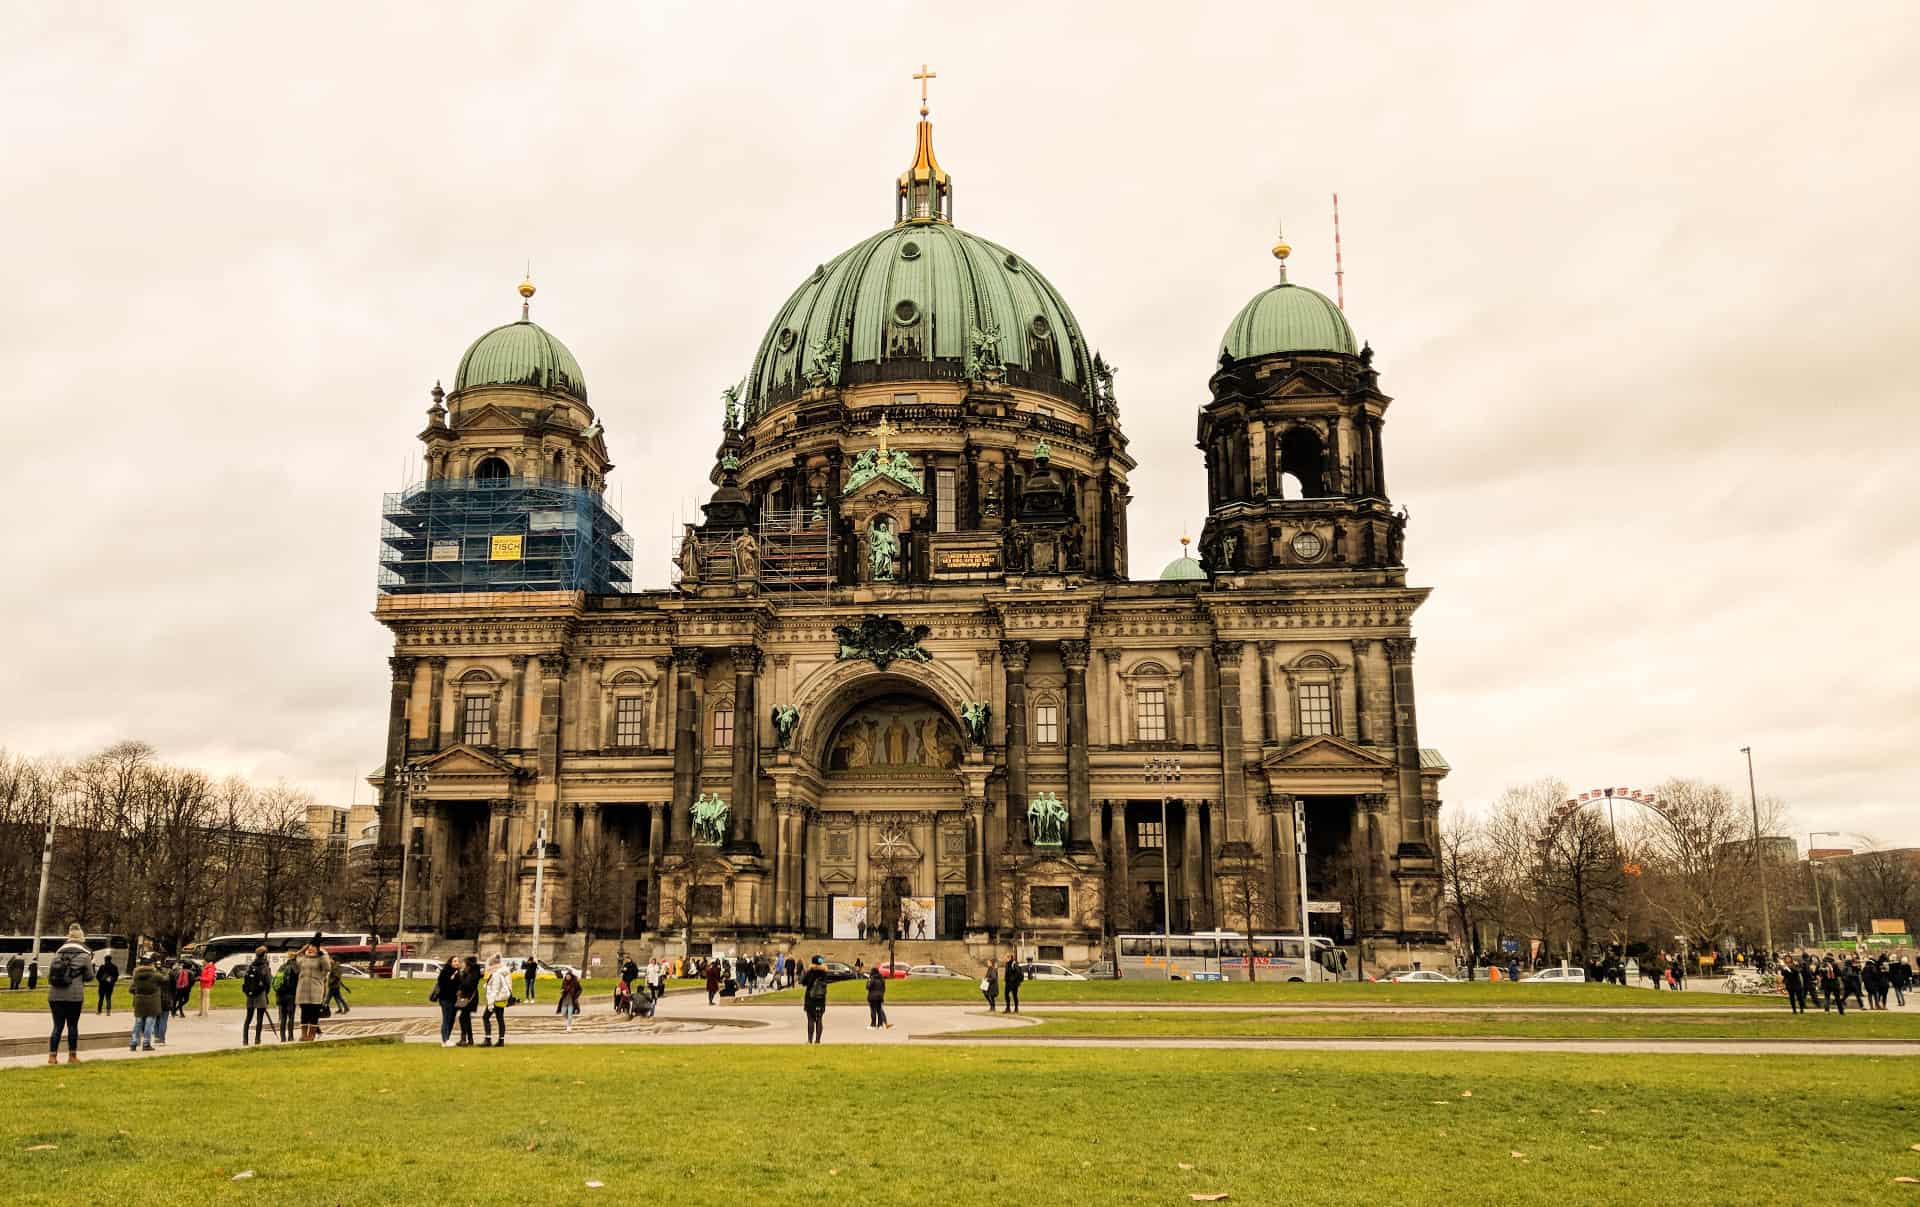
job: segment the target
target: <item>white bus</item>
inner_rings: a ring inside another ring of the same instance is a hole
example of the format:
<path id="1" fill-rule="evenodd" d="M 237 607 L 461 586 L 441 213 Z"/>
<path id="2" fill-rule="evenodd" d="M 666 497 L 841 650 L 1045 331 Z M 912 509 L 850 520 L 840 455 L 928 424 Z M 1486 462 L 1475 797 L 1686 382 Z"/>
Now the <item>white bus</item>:
<path id="1" fill-rule="evenodd" d="M 1168 979 L 1204 979 L 1248 980 L 1248 939 L 1242 932 L 1211 931 L 1188 934 L 1126 934 L 1116 937 L 1117 973 L 1123 979 Z M 1310 941 L 1298 936 L 1255 934 L 1251 942 L 1256 979 L 1299 982 L 1338 981 L 1341 976 L 1341 955 L 1329 939 L 1315 935 Z"/>

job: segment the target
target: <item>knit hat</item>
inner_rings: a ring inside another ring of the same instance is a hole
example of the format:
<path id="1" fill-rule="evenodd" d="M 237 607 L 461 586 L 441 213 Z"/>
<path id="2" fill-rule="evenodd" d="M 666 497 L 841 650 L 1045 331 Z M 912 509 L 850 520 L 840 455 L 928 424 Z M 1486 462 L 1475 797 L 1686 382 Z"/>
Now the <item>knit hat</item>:
<path id="1" fill-rule="evenodd" d="M 70 925 L 67 931 L 67 937 L 69 941 L 78 942 L 84 942 L 85 938 L 85 931 L 77 922 Z"/>

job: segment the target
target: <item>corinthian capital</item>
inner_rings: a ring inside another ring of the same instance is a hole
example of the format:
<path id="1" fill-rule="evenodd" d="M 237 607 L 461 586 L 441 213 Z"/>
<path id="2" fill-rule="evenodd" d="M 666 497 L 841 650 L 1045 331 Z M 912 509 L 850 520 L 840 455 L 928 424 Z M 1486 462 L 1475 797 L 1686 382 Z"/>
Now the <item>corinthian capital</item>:
<path id="1" fill-rule="evenodd" d="M 1031 644 L 1024 640 L 1003 640 L 1000 644 L 1001 655 L 1008 672 L 1023 673 L 1027 669 Z"/>
<path id="2" fill-rule="evenodd" d="M 1390 637 L 1383 640 L 1389 662 L 1396 665 L 1410 664 L 1413 660 L 1415 647 L 1415 639 L 1411 637 Z"/>
<path id="3" fill-rule="evenodd" d="M 1059 643 L 1060 654 L 1064 665 L 1067 669 L 1084 671 L 1088 664 L 1090 652 L 1089 641 L 1082 639 L 1066 639 Z"/>

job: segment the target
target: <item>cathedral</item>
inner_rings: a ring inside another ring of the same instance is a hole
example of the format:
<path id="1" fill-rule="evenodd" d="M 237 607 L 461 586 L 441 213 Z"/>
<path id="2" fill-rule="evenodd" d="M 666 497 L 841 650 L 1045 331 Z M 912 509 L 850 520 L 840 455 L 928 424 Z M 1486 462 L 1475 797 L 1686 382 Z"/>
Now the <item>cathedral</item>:
<path id="1" fill-rule="evenodd" d="M 378 618 L 395 640 L 378 840 L 403 869 L 405 937 L 421 944 L 524 943 L 537 923 L 560 959 L 615 935 L 629 951 L 842 950 L 890 933 L 961 967 L 999 950 L 1078 962 L 1109 956 L 1118 933 L 1216 930 L 1325 937 L 1435 959 L 1445 947 L 1434 844 L 1444 759 L 1418 744 L 1410 622 L 1427 589 L 1407 585 L 1403 513 L 1387 496 L 1384 395 L 1372 359 L 1334 300 L 1286 279 L 1286 242 L 1274 246 L 1280 276 L 1227 320 L 1197 425 L 1209 506 L 1196 551 L 1138 579 L 1129 570 L 1130 454 L 1110 366 L 1037 264 L 954 223 L 954 182 L 935 157 L 924 84 L 912 161 L 894 182 L 892 223 L 812 269 L 770 320 L 742 383 L 726 391 L 703 520 L 680 534 L 668 587 L 634 585 L 631 541 L 604 496 L 612 466 L 602 425 L 579 362 L 531 316 L 532 282 L 522 282 L 520 318 L 479 336 L 427 410 L 422 483 L 385 499 Z"/>

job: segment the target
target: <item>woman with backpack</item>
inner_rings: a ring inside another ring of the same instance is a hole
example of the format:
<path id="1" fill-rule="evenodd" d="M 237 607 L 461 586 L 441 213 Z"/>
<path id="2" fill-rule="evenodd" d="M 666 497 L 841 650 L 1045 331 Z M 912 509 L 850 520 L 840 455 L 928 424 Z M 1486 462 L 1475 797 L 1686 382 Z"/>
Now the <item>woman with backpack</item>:
<path id="1" fill-rule="evenodd" d="M 278 1010 L 278 1022 L 277 1027 L 279 1038 L 283 1043 L 292 1041 L 297 998 L 298 970 L 293 960 L 286 960 L 273 981 L 273 992 Z"/>
<path id="2" fill-rule="evenodd" d="M 131 978 L 130 994 L 133 1008 L 133 1025 L 130 1037 L 129 1051 L 141 1050 L 151 1052 L 154 1047 L 156 1029 L 165 1009 L 164 1001 L 166 981 L 156 964 L 154 955 L 150 952 L 140 955 Z"/>
<path id="3" fill-rule="evenodd" d="M 242 1030 L 242 1045 L 248 1044 L 248 1030 L 252 1030 L 252 1041 L 255 1046 L 260 1045 L 262 1032 L 269 1013 L 273 978 L 267 949 L 264 945 L 257 947 L 253 960 L 246 966 L 242 978 L 242 990 L 246 1009 Z"/>
<path id="4" fill-rule="evenodd" d="M 801 978 L 803 989 L 803 1008 L 806 1018 L 808 1044 L 823 1043 L 824 1027 L 824 1014 L 827 1003 L 829 981 L 822 956 L 816 954 Z"/>
<path id="5" fill-rule="evenodd" d="M 48 1064 L 58 1064 L 58 1045 L 64 1029 L 67 1037 L 69 1064 L 77 1063 L 78 1023 L 84 1000 L 85 985 L 95 978 L 91 952 L 85 945 L 85 932 L 78 924 L 69 927 L 67 940 L 54 954 L 49 966 L 48 1001 L 53 1023 L 49 1046 Z"/>
<path id="6" fill-rule="evenodd" d="M 998 978 L 997 965 L 991 957 L 987 960 L 985 973 L 979 982 L 979 986 L 990 1012 L 996 1012 L 996 1000 L 998 993 Z"/>

